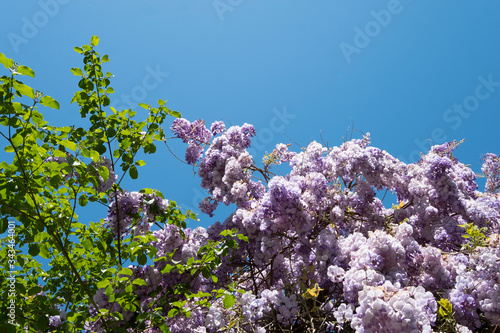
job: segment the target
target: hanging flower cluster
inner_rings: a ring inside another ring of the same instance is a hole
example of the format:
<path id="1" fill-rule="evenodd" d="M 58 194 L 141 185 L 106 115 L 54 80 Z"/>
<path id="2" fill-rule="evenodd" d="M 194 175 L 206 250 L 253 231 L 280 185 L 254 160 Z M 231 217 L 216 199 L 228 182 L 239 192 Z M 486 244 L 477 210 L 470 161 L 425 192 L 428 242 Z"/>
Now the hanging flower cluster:
<path id="1" fill-rule="evenodd" d="M 431 332 L 450 325 L 457 331 L 468 332 L 497 325 L 500 319 L 500 199 L 496 192 L 499 188 L 500 160 L 496 155 L 486 154 L 482 171 L 487 177 L 485 192 L 478 191 L 475 173 L 452 155 L 459 143 L 452 142 L 434 147 L 415 164 L 405 164 L 383 150 L 370 146 L 369 135 L 329 149 L 314 141 L 300 152 L 290 152 L 288 145 L 278 144 L 260 169 L 248 152 L 255 129 L 248 124 L 226 128 L 222 122 L 213 123 L 209 131 L 201 120 L 193 122 L 178 118 L 172 126 L 173 132 L 187 144 L 186 161 L 197 165 L 202 187 L 208 191 L 208 197 L 199 204 L 202 211 L 212 216 L 218 204 L 235 204 L 235 211 L 222 223 L 216 223 L 208 229 L 187 230 L 185 239 L 171 225 L 154 232 L 158 258 L 173 252 L 172 260 L 183 263 L 197 257 L 199 249 L 208 242 L 221 240 L 220 232 L 228 228 L 248 237 L 248 242 L 242 241 L 224 257 L 214 273 L 217 280 L 175 272 L 161 274 L 165 261 L 134 269 L 134 275 L 149 282 L 136 292 L 142 306 L 153 301 L 149 295 L 150 290 L 166 290 L 178 283 L 189 283 L 193 293 L 210 291 L 230 285 L 237 286 L 232 304 L 226 304 L 221 297 L 213 297 L 209 307 L 197 307 L 192 299 L 185 304 L 192 305 L 191 317 L 175 316 L 166 322 L 172 332 L 336 332 L 347 329 L 357 332 Z M 107 220 L 112 229 L 120 221 L 120 232 L 126 232 L 139 212 L 145 212 L 144 197 L 137 193 L 122 193 L 111 205 Z M 275 175 L 269 171 L 271 166 L 286 163 L 291 167 L 287 175 Z M 388 204 L 380 197 L 386 192 L 394 193 L 397 202 Z M 447 314 L 441 308 L 445 301 L 451 303 L 453 313 Z M 99 306 L 108 307 L 104 297 L 98 296 Z M 114 212 L 114 206 L 120 206 L 120 219 Z M 157 328 L 151 327 L 148 332 L 158 332 Z"/>

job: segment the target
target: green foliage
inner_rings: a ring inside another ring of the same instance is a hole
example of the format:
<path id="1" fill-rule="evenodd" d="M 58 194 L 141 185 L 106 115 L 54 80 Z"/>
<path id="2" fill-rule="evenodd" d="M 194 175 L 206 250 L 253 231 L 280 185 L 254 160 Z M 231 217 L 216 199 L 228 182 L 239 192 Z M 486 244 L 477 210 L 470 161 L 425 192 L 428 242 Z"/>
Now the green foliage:
<path id="1" fill-rule="evenodd" d="M 0 233 L 6 232 L 9 221 L 15 221 L 16 225 L 14 238 L 17 250 L 9 255 L 8 238 L 2 238 L 0 252 L 2 299 L 9 300 L 9 264 L 15 264 L 17 272 L 15 287 L 16 313 L 15 322 L 30 332 L 50 332 L 49 317 L 59 314 L 58 307 L 67 310 L 67 321 L 56 331 L 73 332 L 82 330 L 87 320 L 101 320 L 107 332 L 117 332 L 114 322 L 124 320 L 120 313 L 98 308 L 93 298 L 98 288 L 103 288 L 110 302 L 116 302 L 123 309 L 134 312 L 140 309 L 133 290 L 147 284 L 143 279 L 133 277 L 133 271 L 125 266 L 127 262 L 142 265 L 155 258 L 157 249 L 150 245 L 155 239 L 151 233 L 141 236 L 117 237 L 102 222 L 79 222 L 77 208 L 93 205 L 108 205 L 122 189 L 120 184 L 127 173 L 133 180 L 139 177 L 138 169 L 146 163 L 136 158 L 138 153 L 152 154 L 156 152 L 156 142 L 165 140 L 162 124 L 168 116 L 180 117 L 180 113 L 168 109 L 164 100 L 159 100 L 157 107 L 140 105 L 149 111 L 147 118 L 138 122 L 132 109 L 118 110 L 110 107 L 110 96 L 114 91 L 110 85 L 112 74 L 103 70 L 102 65 L 110 60 L 107 55 L 102 56 L 94 49 L 99 43 L 99 37 L 92 36 L 91 44 L 73 48 L 83 57 L 83 68 L 71 68 L 71 73 L 79 78 L 77 91 L 70 102 L 78 105 L 81 117 L 88 119 L 88 128 L 72 126 L 56 127 L 45 121 L 40 106 L 58 110 L 61 106 L 55 99 L 32 88 L 20 81 L 21 76 L 35 77 L 35 72 L 30 67 L 19 65 L 0 52 L 0 62 L 11 74 L 0 76 L 0 140 L 11 161 L 0 162 Z M 210 242 L 200 250 L 196 258 L 191 258 L 186 266 L 172 260 L 172 253 L 161 259 L 167 262 L 164 271 L 176 270 L 196 277 L 199 273 L 217 283 L 217 277 L 211 274 L 230 249 L 237 247 L 239 241 L 249 241 L 243 236 L 228 230 L 219 242 Z M 137 330 L 144 328 L 147 320 L 169 332 L 159 309 L 168 305 L 171 309 L 169 316 L 181 314 L 188 315 L 190 310 L 183 307 L 187 300 L 196 298 L 199 306 L 209 306 L 208 298 L 216 297 L 217 293 L 190 293 L 186 285 L 179 285 L 165 297 L 152 305 L 151 312 L 137 312 L 129 327 Z M 182 236 L 188 218 L 197 219 L 193 211 L 182 212 L 174 201 L 170 201 L 168 209 L 158 217 L 157 223 L 175 224 Z M 106 182 L 110 176 L 110 170 L 122 170 L 123 175 L 109 190 L 99 191 L 100 177 Z M 14 326 L 7 324 L 7 301 L 1 304 L 0 331 L 11 331 Z M 111 162 L 111 169 L 96 164 L 106 156 Z M 143 193 L 164 197 L 160 192 L 152 189 L 142 189 Z M 229 306 L 234 303 L 234 297 L 226 295 L 223 302 Z M 48 270 L 42 266 L 40 258 L 49 260 Z M 89 314 L 92 307 L 99 310 L 97 317 Z"/>
<path id="2" fill-rule="evenodd" d="M 456 332 L 456 324 L 455 320 L 453 316 L 453 312 L 452 303 L 448 299 L 442 298 L 438 302 L 439 307 L 438 310 L 437 326 L 441 331 L 446 332 Z"/>
<path id="3" fill-rule="evenodd" d="M 442 318 L 452 317 L 452 306 L 451 302 L 447 299 L 445 299 L 441 298 L 438 302 L 439 306 L 438 313 Z"/>
<path id="4" fill-rule="evenodd" d="M 478 247 L 482 247 L 487 246 L 487 240 L 488 238 L 484 235 L 488 228 L 484 227 L 480 228 L 472 223 L 466 223 L 459 226 L 465 229 L 465 233 L 462 237 L 468 240 L 468 242 L 462 246 L 462 250 L 471 253 Z"/>

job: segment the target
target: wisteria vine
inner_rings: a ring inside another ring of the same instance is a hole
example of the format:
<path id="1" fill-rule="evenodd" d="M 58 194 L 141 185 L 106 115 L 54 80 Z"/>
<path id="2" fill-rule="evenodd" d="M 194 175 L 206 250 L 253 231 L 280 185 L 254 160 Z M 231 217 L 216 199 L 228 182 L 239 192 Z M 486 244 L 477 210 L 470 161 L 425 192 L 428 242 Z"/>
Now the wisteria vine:
<path id="1" fill-rule="evenodd" d="M 218 204 L 235 205 L 235 211 L 223 221 L 204 229 L 186 230 L 184 236 L 173 224 L 152 232 L 157 258 L 171 257 L 142 267 L 131 267 L 134 277 L 144 279 L 148 284 L 135 290 L 143 311 L 151 311 L 151 306 L 176 285 L 184 284 L 195 297 L 184 299 L 185 315 L 170 316 L 166 323 L 171 332 L 438 332 L 500 331 L 500 158 L 493 154 L 485 154 L 482 174 L 487 177 L 485 191 L 479 192 L 475 173 L 452 155 L 460 143 L 451 142 L 435 146 L 415 164 L 405 164 L 385 151 L 371 146 L 369 134 L 329 149 L 314 141 L 299 152 L 289 151 L 289 145 L 278 144 L 260 166 L 248 152 L 255 129 L 248 124 L 226 128 L 223 122 L 214 122 L 208 130 L 203 119 L 192 122 L 182 118 L 173 121 L 172 132 L 188 145 L 185 156 L 187 163 L 194 165 L 208 196 L 200 203 L 200 210 L 212 216 Z M 107 222 L 114 231 L 118 222 L 122 233 L 144 234 L 150 231 L 151 222 L 169 205 L 162 199 L 129 192 L 118 195 L 110 206 Z M 175 270 L 164 271 L 171 262 L 185 264 L 200 256 L 200 249 L 210 243 L 220 241 L 223 230 L 232 230 L 248 238 L 238 240 L 238 245 L 231 248 L 214 269 L 212 279 Z M 285 176 L 273 174 L 270 169 L 282 163 L 290 165 L 290 172 Z M 395 194 L 397 201 L 387 208 L 380 197 L 385 191 Z M 96 304 L 104 308 L 112 306 L 102 290 L 95 297 Z M 216 290 L 226 289 L 235 299 L 229 303 Z M 89 324 L 89 332 L 102 330 L 97 321 Z M 146 332 L 161 332 L 160 327 L 150 324 Z M 163 315 L 171 314 L 172 307 L 163 307 Z M 120 222 L 113 212 L 120 205 Z M 125 321 L 134 314 L 123 310 Z M 204 297 L 208 299 L 205 305 L 198 301 Z"/>

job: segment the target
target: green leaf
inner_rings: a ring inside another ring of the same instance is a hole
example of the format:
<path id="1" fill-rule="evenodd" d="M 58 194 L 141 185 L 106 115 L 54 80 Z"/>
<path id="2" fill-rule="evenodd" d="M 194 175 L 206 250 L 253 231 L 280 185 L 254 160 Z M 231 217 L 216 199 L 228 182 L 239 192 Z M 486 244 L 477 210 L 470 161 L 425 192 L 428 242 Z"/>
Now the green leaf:
<path id="1" fill-rule="evenodd" d="M 139 107 L 140 106 L 145 109 L 148 110 L 151 108 L 148 104 L 144 103 L 139 103 Z"/>
<path id="2" fill-rule="evenodd" d="M 83 207 L 87 205 L 88 201 L 87 195 L 83 194 L 79 197 L 78 201 L 79 205 Z"/>
<path id="3" fill-rule="evenodd" d="M 106 279 L 107 280 L 104 280 L 100 281 L 96 284 L 98 288 L 106 288 L 109 284 L 110 286 L 110 281 Z"/>
<path id="4" fill-rule="evenodd" d="M 87 148 L 83 148 L 81 151 L 81 155 L 86 158 L 90 158 L 90 152 Z"/>
<path id="5" fill-rule="evenodd" d="M 0 234 L 2 234 L 6 232 L 8 228 L 8 219 L 9 218 L 5 217 L 0 220 Z"/>
<path id="6" fill-rule="evenodd" d="M 127 268 L 123 268 L 117 273 L 119 274 L 131 276 L 133 275 L 133 271 L 131 269 Z"/>
<path id="7" fill-rule="evenodd" d="M 175 316 L 179 311 L 177 308 L 172 308 L 168 313 L 167 315 L 169 319 L 170 318 L 171 318 Z"/>
<path id="8" fill-rule="evenodd" d="M 106 148 L 102 142 L 100 143 L 95 147 L 96 151 L 100 154 L 104 154 L 106 152 Z"/>
<path id="9" fill-rule="evenodd" d="M 102 95 L 102 102 L 103 106 L 108 106 L 110 103 L 111 102 L 108 96 L 104 95 L 103 97 Z"/>
<path id="10" fill-rule="evenodd" d="M 226 309 L 230 309 L 235 303 L 236 297 L 234 295 L 230 294 L 226 294 L 223 300 L 223 304 Z"/>
<path id="11" fill-rule="evenodd" d="M 42 246 L 40 248 L 40 256 L 45 259 L 51 258 L 50 257 L 51 255 L 49 250 L 47 245 L 46 244 L 42 244 Z"/>
<path id="12" fill-rule="evenodd" d="M 132 179 L 136 179 L 138 178 L 138 174 L 137 167 L 134 165 L 132 165 L 129 170 L 129 174 Z"/>
<path id="13" fill-rule="evenodd" d="M 27 66 L 21 65 L 22 66 L 18 66 L 18 68 L 16 70 L 19 74 L 24 75 L 30 76 L 34 78 L 35 78 L 35 74 L 33 70 Z"/>
<path id="14" fill-rule="evenodd" d="M 32 256 L 36 256 L 40 253 L 40 249 L 38 244 L 34 243 L 30 243 L 29 246 L 28 253 Z"/>
<path id="15" fill-rule="evenodd" d="M 79 68 L 71 68 L 71 72 L 76 76 L 82 76 L 83 74 L 82 70 Z"/>
<path id="16" fill-rule="evenodd" d="M 12 59 L 7 58 L 3 53 L 0 53 L 0 63 L 4 65 L 5 69 L 6 67 L 7 69 L 12 67 L 14 63 Z"/>
<path id="17" fill-rule="evenodd" d="M 50 107 L 54 109 L 59 109 L 60 107 L 59 103 L 56 100 L 49 96 L 46 95 L 41 98 L 40 102 L 42 105 Z"/>
<path id="18" fill-rule="evenodd" d="M 167 274 L 175 268 L 176 267 L 169 264 L 168 264 L 162 269 L 161 273 L 163 274 Z"/>
<path id="19" fill-rule="evenodd" d="M 91 240 L 90 239 L 86 239 L 82 241 L 82 244 L 85 249 L 89 251 L 92 251 L 93 247 L 93 244 Z"/>
<path id="20" fill-rule="evenodd" d="M 114 290 L 111 284 L 110 284 L 106 286 L 105 291 L 105 295 L 109 297 L 110 296 L 114 294 Z"/>
<path id="21" fill-rule="evenodd" d="M 109 62 L 109 58 L 107 54 L 103 56 L 101 60 L 102 60 L 103 63 L 108 62 Z"/>
<path id="22" fill-rule="evenodd" d="M 5 333 L 16 333 L 17 331 L 16 326 L 9 323 L 6 323 L 5 325 L 6 329 L 5 327 Z"/>
<path id="23" fill-rule="evenodd" d="M 171 332 L 168 327 L 165 323 L 161 322 L 159 326 L 162 332 L 163 333 L 169 333 Z"/>
<path id="24" fill-rule="evenodd" d="M 96 150 L 91 150 L 90 152 L 90 156 L 94 162 L 97 162 L 100 156 L 99 152 L 95 151 Z M 108 172 L 109 174 L 109 171 Z"/>
<path id="25" fill-rule="evenodd" d="M 99 37 L 97 36 L 92 36 L 91 40 L 91 44 L 94 46 L 97 46 L 99 43 Z"/>
<path id="26" fill-rule="evenodd" d="M 440 306 L 438 310 L 439 315 L 442 317 L 447 317 L 452 316 L 452 303 L 447 299 L 441 298 L 438 302 L 438 303 Z"/>
<path id="27" fill-rule="evenodd" d="M 145 265 L 147 263 L 147 259 L 146 255 L 143 254 L 145 253 L 141 253 L 137 258 L 137 263 L 138 261 L 139 265 Z"/>
<path id="28" fill-rule="evenodd" d="M 39 286 L 35 286 L 31 288 L 30 288 L 28 292 L 28 296 L 30 296 L 40 293 L 42 290 L 43 289 Z"/>
<path id="29" fill-rule="evenodd" d="M 170 115 L 176 118 L 180 118 L 181 117 L 181 113 L 177 111 L 170 111 Z"/>
<path id="30" fill-rule="evenodd" d="M 15 89 L 20 93 L 25 96 L 32 98 L 34 98 L 34 92 L 33 88 L 32 88 L 17 81 L 17 82 L 14 83 L 14 89 Z"/>
<path id="31" fill-rule="evenodd" d="M 136 278 L 132 283 L 135 285 L 141 285 L 145 286 L 148 284 L 145 282 L 146 281 L 140 278 Z"/>
<path id="32" fill-rule="evenodd" d="M 84 52 L 82 48 L 78 47 L 74 47 L 75 52 L 82 54 Z"/>
<path id="33" fill-rule="evenodd" d="M 242 234 L 237 234 L 237 237 L 241 240 L 246 241 L 244 242 L 249 242 L 248 237 Z"/>
<path id="34" fill-rule="evenodd" d="M 114 137 L 116 134 L 116 130 L 114 128 L 110 127 L 108 129 L 107 127 L 106 134 L 108 138 L 110 138 Z"/>
<path id="35" fill-rule="evenodd" d="M 63 140 L 59 142 L 59 144 L 73 151 L 76 151 L 76 144 L 74 142 L 67 140 Z"/>
<path id="36" fill-rule="evenodd" d="M 210 271 L 207 267 L 203 267 L 201 270 L 202 276 L 207 279 L 211 276 L 211 272 Z"/>
<path id="37" fill-rule="evenodd" d="M 106 182 L 108 180 L 109 176 L 109 169 L 107 167 L 103 166 L 100 166 L 98 170 L 99 175 L 102 177 L 104 182 Z"/>

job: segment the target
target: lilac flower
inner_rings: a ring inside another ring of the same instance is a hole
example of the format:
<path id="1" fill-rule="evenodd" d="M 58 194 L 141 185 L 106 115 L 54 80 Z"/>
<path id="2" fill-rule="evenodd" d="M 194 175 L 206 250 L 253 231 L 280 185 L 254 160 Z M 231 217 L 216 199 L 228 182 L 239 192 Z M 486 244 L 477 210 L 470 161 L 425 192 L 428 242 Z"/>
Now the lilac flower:
<path id="1" fill-rule="evenodd" d="M 201 120 L 192 122 L 178 118 L 172 126 L 173 132 L 187 144 L 186 158 L 190 164 L 197 164 L 202 187 L 209 193 L 199 206 L 202 212 L 213 215 L 219 203 L 236 207 L 223 223 L 217 223 L 208 228 L 185 229 L 183 237 L 178 227 L 168 224 L 153 233 L 157 258 L 165 258 L 149 266 L 134 269 L 134 278 L 144 279 L 148 284 L 134 290 L 144 312 L 147 304 L 152 304 L 180 284 L 187 287 L 192 295 L 227 287 L 226 280 L 238 287 L 225 292 L 235 297 L 235 303 L 225 308 L 222 295 L 210 300 L 211 307 L 197 307 L 198 298 L 186 299 L 186 308 L 193 309 L 191 317 L 177 316 L 166 319 L 171 332 L 213 332 L 221 330 L 251 332 L 308 330 L 312 322 L 318 332 L 337 331 L 350 328 L 357 332 L 430 332 L 437 329 L 438 304 L 435 297 L 447 298 L 452 304 L 456 329 L 462 332 L 479 329 L 483 323 L 495 324 L 500 318 L 500 249 L 500 197 L 495 192 L 500 167 L 497 155 L 485 155 L 483 171 L 489 178 L 486 193 L 479 193 L 474 172 L 451 154 L 458 144 L 453 142 L 434 147 L 416 163 L 407 165 L 381 149 L 370 146 L 369 134 L 329 149 L 314 141 L 298 153 L 289 151 L 287 145 L 278 144 L 270 156 L 273 164 L 288 163 L 292 171 L 284 175 L 275 175 L 258 167 L 247 150 L 255 133 L 253 126 L 247 124 L 226 128 L 222 122 L 214 122 L 208 131 Z M 108 216 L 109 226 L 125 225 L 128 230 L 147 232 L 146 222 L 155 220 L 158 211 L 166 210 L 168 203 L 152 196 L 125 192 L 114 200 Z M 220 232 L 227 228 L 248 237 L 248 242 L 236 238 L 226 257 L 221 255 L 212 271 L 213 279 L 172 271 L 162 274 L 162 269 L 168 264 L 188 265 L 198 258 L 199 248 L 222 239 Z M 467 241 L 462 225 L 471 223 L 483 230 L 486 240 L 468 252 L 461 250 Z M 109 303 L 103 292 L 98 291 L 95 297 L 98 306 L 111 310 L 122 311 Z M 396 205 L 381 198 L 379 193 L 392 192 L 397 198 Z M 313 296 L 306 290 L 316 284 L 322 291 Z M 161 313 L 166 316 L 171 309 L 167 304 Z M 123 318 L 132 318 L 131 314 L 122 310 Z M 119 206 L 120 220 L 113 210 Z"/>
<path id="2" fill-rule="evenodd" d="M 216 121 L 214 122 L 213 122 L 210 129 L 212 133 L 214 136 L 223 132 L 226 130 L 224 122 L 220 121 Z"/>
<path id="3" fill-rule="evenodd" d="M 171 129 L 175 135 L 183 140 L 183 142 L 187 143 L 192 140 L 202 143 L 208 143 L 212 137 L 212 133 L 206 128 L 203 120 L 197 120 L 191 123 L 187 120 L 183 118 L 178 118 L 174 120 Z"/>
<path id="4" fill-rule="evenodd" d="M 187 163 L 190 164 L 196 164 L 197 161 L 202 158 L 203 152 L 203 147 L 199 144 L 193 141 L 190 141 L 186 150 L 186 153 L 185 158 Z"/>
<path id="5" fill-rule="evenodd" d="M 483 161 L 482 170 L 483 174 L 487 176 L 487 179 L 485 188 L 487 192 L 492 193 L 497 192 L 500 188 L 500 157 L 494 154 L 488 153 L 483 157 Z"/>

